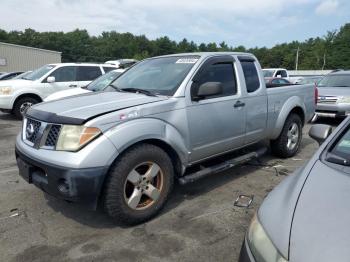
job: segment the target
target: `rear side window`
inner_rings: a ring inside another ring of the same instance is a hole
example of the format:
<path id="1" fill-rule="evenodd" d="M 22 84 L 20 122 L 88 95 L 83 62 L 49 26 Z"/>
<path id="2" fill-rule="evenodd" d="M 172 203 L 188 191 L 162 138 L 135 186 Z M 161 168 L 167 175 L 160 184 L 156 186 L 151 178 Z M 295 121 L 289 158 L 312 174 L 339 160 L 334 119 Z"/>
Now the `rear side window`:
<path id="1" fill-rule="evenodd" d="M 77 81 L 91 81 L 102 75 L 102 73 L 99 67 L 95 66 L 79 66 L 77 72 Z"/>
<path id="2" fill-rule="evenodd" d="M 103 67 L 104 72 L 107 73 L 118 68 L 113 67 Z"/>
<path id="3" fill-rule="evenodd" d="M 57 69 L 49 75 L 55 77 L 55 82 L 67 82 L 76 81 L 76 67 L 72 66 L 65 66 Z"/>
<path id="4" fill-rule="evenodd" d="M 246 83 L 247 92 L 250 93 L 254 92 L 259 89 L 260 85 L 260 83 L 257 70 L 255 65 L 253 61 L 241 61 L 241 63 L 245 79 Z"/>
<path id="5" fill-rule="evenodd" d="M 198 89 L 201 84 L 203 84 L 207 82 L 218 82 L 222 83 L 223 87 L 223 92 L 220 96 L 226 96 L 233 95 L 237 93 L 237 90 L 233 65 L 232 63 L 218 63 L 211 65 L 206 68 L 206 69 L 201 76 L 201 77 L 197 86 Z M 214 97 L 209 97 L 212 98 Z"/>

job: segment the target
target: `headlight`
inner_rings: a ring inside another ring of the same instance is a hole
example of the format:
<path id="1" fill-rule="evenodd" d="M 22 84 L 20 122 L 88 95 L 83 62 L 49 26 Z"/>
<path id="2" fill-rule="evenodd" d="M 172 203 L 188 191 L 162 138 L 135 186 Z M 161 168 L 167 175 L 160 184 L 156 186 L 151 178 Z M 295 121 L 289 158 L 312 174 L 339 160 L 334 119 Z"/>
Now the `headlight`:
<path id="1" fill-rule="evenodd" d="M 261 225 L 258 220 L 257 215 L 255 215 L 250 225 L 248 232 L 248 236 L 247 236 L 250 249 L 254 257 L 257 262 L 285 262 L 287 261 L 278 251 L 273 244 L 269 238 Z"/>
<path id="2" fill-rule="evenodd" d="M 337 101 L 337 103 L 350 103 L 350 97 L 345 97 L 341 96 L 343 97 L 339 97 Z"/>
<path id="3" fill-rule="evenodd" d="M 59 136 L 56 146 L 56 150 L 67 151 L 76 151 L 78 150 L 90 142 L 100 134 L 101 134 L 101 132 L 98 128 L 92 127 L 79 126 L 71 125 L 64 125 L 61 130 Z"/>
<path id="4" fill-rule="evenodd" d="M 0 94 L 3 95 L 10 95 L 12 92 L 14 90 L 10 87 L 0 87 Z"/>

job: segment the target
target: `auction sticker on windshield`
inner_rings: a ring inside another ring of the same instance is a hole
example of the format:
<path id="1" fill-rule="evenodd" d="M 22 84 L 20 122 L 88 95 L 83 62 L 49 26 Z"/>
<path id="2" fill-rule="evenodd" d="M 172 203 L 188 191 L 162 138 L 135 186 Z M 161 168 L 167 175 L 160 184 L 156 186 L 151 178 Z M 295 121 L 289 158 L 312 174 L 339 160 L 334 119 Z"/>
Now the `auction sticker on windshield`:
<path id="1" fill-rule="evenodd" d="M 182 58 L 180 59 L 179 59 L 175 62 L 178 63 L 189 64 L 193 64 L 197 62 L 198 60 L 198 58 Z"/>

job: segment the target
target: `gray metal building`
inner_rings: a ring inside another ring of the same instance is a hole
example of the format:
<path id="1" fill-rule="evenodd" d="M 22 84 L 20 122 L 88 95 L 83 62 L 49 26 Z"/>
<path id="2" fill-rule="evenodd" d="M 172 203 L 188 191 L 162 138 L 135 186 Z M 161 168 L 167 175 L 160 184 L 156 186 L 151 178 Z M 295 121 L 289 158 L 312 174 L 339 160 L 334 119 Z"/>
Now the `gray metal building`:
<path id="1" fill-rule="evenodd" d="M 11 44 L 0 42 L 0 72 L 23 71 L 33 70 L 43 65 L 51 63 L 61 63 L 61 52 L 54 51 L 36 48 L 18 45 Z"/>

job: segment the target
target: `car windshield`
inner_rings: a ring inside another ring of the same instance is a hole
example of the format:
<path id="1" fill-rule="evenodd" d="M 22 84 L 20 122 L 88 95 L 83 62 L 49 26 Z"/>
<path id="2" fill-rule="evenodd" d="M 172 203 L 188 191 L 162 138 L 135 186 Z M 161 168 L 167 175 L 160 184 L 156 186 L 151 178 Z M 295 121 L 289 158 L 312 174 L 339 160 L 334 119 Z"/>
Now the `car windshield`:
<path id="1" fill-rule="evenodd" d="M 113 82 L 112 85 L 116 87 L 120 90 L 126 89 L 133 90 L 144 90 L 156 94 L 171 96 L 175 93 L 179 86 L 193 66 L 198 60 L 200 56 L 172 56 L 170 57 L 163 57 L 148 59 L 143 61 L 132 67 Z"/>
<path id="2" fill-rule="evenodd" d="M 275 70 L 271 70 L 263 69 L 263 76 L 266 77 L 273 77 L 274 71 Z"/>
<path id="3" fill-rule="evenodd" d="M 56 66 L 53 65 L 45 65 L 35 70 L 24 77 L 21 78 L 23 79 L 30 80 L 34 81 L 39 79 L 46 74 Z"/>
<path id="4" fill-rule="evenodd" d="M 350 87 L 350 74 L 336 74 L 334 75 L 328 75 L 323 78 L 318 84 L 318 87 Z"/>
<path id="5" fill-rule="evenodd" d="M 86 88 L 87 89 L 94 92 L 103 90 L 104 89 L 111 84 L 111 82 L 117 78 L 118 76 L 122 74 L 122 72 L 120 71 L 111 71 L 101 76 L 90 83 Z"/>

